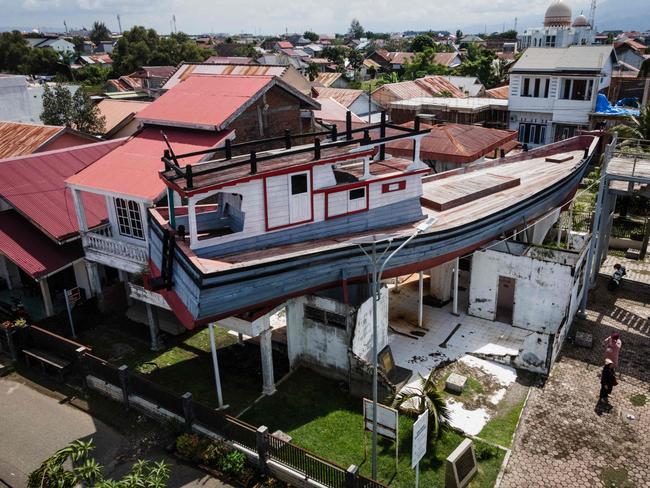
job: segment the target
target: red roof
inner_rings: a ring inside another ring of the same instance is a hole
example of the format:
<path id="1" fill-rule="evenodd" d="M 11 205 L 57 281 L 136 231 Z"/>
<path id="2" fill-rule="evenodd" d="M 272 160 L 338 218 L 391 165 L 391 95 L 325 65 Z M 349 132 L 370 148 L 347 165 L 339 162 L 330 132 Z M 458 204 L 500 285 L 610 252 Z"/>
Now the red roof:
<path id="1" fill-rule="evenodd" d="M 432 127 L 431 133 L 425 136 L 422 140 L 420 154 L 422 160 L 433 160 L 463 164 L 471 163 L 503 146 L 517 137 L 517 132 L 494 129 L 470 125 L 452 124 L 440 124 Z M 409 140 L 399 140 L 386 144 L 386 151 L 394 156 L 407 157 L 412 157 L 413 151 L 413 142 Z M 413 122 L 402 125 L 413 128 Z M 422 127 L 429 127 L 424 123 Z M 389 130 L 388 136 L 393 131 Z"/>
<path id="2" fill-rule="evenodd" d="M 294 47 L 292 43 L 288 41 L 278 41 L 277 44 L 280 49 L 291 49 Z"/>
<path id="3" fill-rule="evenodd" d="M 33 278 L 37 278 L 51 274 L 70 264 L 83 256 L 83 251 L 79 242 L 70 243 L 63 245 L 55 243 L 13 210 L 0 212 L 0 253 Z"/>
<path id="4" fill-rule="evenodd" d="M 124 139 L 90 144 L 7 159 L 0 161 L 0 196 L 15 209 L 54 240 L 62 241 L 74 236 L 79 230 L 73 201 L 70 192 L 65 187 L 65 180 L 124 143 Z M 96 196 L 84 195 L 84 203 L 89 227 L 94 227 L 107 218 L 104 198 Z"/>
<path id="5" fill-rule="evenodd" d="M 198 128 L 209 130 L 220 130 L 226 127 L 234 115 L 238 114 L 252 103 L 256 94 L 273 81 L 273 77 L 266 76 L 198 75 L 192 76 L 178 84 L 137 114 L 136 118 L 144 122 L 177 127 Z"/>
<path id="6" fill-rule="evenodd" d="M 158 129 L 146 128 L 122 145 L 95 162 L 84 170 L 67 179 L 67 183 L 77 188 L 95 192 L 125 195 L 142 201 L 153 202 L 165 191 L 165 186 L 157 173 L 164 169 L 161 157 L 167 147 Z M 211 132 L 198 132 L 179 129 L 165 129 L 165 133 L 175 153 L 180 154 L 216 147 L 224 142 L 231 131 Z M 200 161 L 201 155 L 179 161 L 183 165 Z"/>

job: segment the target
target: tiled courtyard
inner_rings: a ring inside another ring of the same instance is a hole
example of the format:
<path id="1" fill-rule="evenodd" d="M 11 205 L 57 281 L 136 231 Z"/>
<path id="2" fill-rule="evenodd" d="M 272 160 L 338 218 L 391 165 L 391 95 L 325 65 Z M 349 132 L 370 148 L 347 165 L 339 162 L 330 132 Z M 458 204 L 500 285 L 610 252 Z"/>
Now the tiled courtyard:
<path id="1" fill-rule="evenodd" d="M 650 398 L 650 286 L 627 283 L 613 295 L 606 290 L 606 281 L 601 278 L 596 289 L 591 292 L 588 320 L 575 323 L 574 330 L 592 332 L 595 346 L 591 349 L 584 349 L 567 342 L 544 387 L 532 389 L 500 488 L 573 488 L 588 487 L 631 488 L 650 487 L 650 400 L 642 406 L 637 406 L 646 397 Z M 599 373 L 603 363 L 603 340 L 614 330 L 620 331 L 623 344 L 621 355 L 621 376 L 610 400 L 614 408 L 610 413 L 596 411 L 599 386 Z"/>

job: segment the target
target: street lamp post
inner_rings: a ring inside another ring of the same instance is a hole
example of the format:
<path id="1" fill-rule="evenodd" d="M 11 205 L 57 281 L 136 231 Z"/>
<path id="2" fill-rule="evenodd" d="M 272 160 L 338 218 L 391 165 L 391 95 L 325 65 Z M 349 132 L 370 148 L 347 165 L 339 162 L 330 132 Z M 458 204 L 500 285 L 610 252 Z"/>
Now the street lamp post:
<path id="1" fill-rule="evenodd" d="M 378 357 L 377 344 L 377 304 L 379 299 L 381 279 L 384 270 L 388 262 L 413 239 L 418 235 L 430 229 L 437 219 L 436 217 L 429 217 L 426 221 L 418 225 L 415 232 L 399 246 L 389 254 L 387 258 L 379 265 L 388 250 L 395 236 L 372 236 L 367 240 L 361 239 L 353 240 L 368 258 L 371 264 L 372 283 L 371 287 L 373 302 L 372 307 L 373 319 L 372 357 L 373 371 L 372 394 L 373 398 L 372 413 L 373 418 L 372 441 L 372 479 L 377 479 L 377 439 L 378 431 L 377 427 L 378 393 L 378 372 L 377 361 Z M 377 253 L 377 244 L 381 242 L 388 242 L 385 250 L 378 256 Z M 364 242 L 372 245 L 370 254 L 367 253 L 363 246 Z"/>

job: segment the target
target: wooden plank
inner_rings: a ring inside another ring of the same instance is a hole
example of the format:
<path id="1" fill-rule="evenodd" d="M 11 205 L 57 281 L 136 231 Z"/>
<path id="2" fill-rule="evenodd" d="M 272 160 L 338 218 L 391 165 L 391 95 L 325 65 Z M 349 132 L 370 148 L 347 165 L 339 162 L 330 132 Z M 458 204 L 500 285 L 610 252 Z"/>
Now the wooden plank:
<path id="1" fill-rule="evenodd" d="M 440 212 L 448 210 L 470 202 L 475 202 L 480 199 L 485 197 L 521 185 L 521 179 L 513 177 L 488 173 L 463 179 L 460 181 L 447 183 L 436 186 L 435 191 L 426 191 L 421 199 L 423 205 L 427 208 Z"/>

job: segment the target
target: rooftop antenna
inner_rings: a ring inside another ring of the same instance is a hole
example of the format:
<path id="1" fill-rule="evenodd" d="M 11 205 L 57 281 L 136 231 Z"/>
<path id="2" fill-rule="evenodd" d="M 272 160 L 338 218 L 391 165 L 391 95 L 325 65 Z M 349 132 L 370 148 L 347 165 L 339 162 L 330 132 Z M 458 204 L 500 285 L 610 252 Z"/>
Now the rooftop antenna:
<path id="1" fill-rule="evenodd" d="M 64 19 L 63 23 L 65 28 L 65 33 L 67 36 L 68 32 L 68 29 L 66 21 Z"/>
<path id="2" fill-rule="evenodd" d="M 117 14 L 118 27 L 118 31 L 121 36 L 122 32 L 121 19 L 119 14 Z"/>
<path id="3" fill-rule="evenodd" d="M 514 29 L 516 32 L 517 30 L 518 18 L 516 17 L 515 16 Z"/>
<path id="4" fill-rule="evenodd" d="M 595 17 L 597 2 L 597 0 L 591 0 L 591 3 L 589 17 L 589 23 L 593 30 L 595 27 Z"/>
<path id="5" fill-rule="evenodd" d="M 176 34 L 178 31 L 177 32 L 176 19 L 175 15 L 174 13 L 172 17 L 173 21 L 173 25 L 174 31 Z"/>

